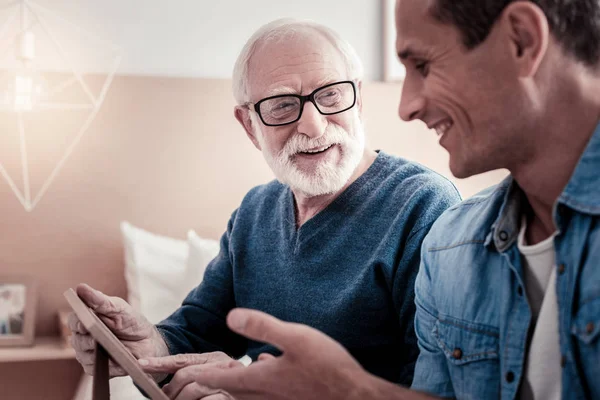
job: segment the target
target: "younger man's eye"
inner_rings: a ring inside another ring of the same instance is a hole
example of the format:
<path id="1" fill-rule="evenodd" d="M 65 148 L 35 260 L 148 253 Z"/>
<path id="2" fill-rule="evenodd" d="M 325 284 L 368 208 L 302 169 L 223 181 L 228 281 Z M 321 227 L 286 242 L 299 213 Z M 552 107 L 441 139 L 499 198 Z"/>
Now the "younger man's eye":
<path id="1" fill-rule="evenodd" d="M 415 69 L 423 76 L 427 76 L 427 75 L 429 71 L 429 63 L 425 61 L 419 61 L 415 63 Z"/>

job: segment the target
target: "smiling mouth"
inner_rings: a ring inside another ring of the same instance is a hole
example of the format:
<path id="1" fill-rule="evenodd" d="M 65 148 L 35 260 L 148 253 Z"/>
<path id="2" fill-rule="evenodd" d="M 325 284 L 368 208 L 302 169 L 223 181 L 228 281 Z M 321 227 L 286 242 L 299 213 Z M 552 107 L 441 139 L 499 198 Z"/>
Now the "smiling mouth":
<path id="1" fill-rule="evenodd" d="M 445 120 L 440 123 L 432 127 L 435 130 L 438 137 L 442 137 L 453 125 L 453 122 L 450 120 Z"/>
<path id="2" fill-rule="evenodd" d="M 313 155 L 320 154 L 325 152 L 334 146 L 336 144 L 331 144 L 329 145 L 311 149 L 309 150 L 298 152 L 298 154 L 307 155 Z"/>

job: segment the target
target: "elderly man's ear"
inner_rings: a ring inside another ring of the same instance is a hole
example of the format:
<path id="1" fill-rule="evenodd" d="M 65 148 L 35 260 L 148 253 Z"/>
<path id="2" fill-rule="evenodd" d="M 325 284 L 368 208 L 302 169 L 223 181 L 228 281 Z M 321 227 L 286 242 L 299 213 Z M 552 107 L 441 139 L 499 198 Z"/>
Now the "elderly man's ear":
<path id="1" fill-rule="evenodd" d="M 234 108 L 234 116 L 242 126 L 246 132 L 247 135 L 254 145 L 258 150 L 262 150 L 259 142 L 255 134 L 254 130 L 259 127 L 255 127 L 250 116 L 250 112 L 251 112 L 247 106 L 241 106 L 239 105 Z"/>
<path id="2" fill-rule="evenodd" d="M 362 119 L 362 81 L 358 81 L 357 84 L 357 102 L 356 106 L 358 107 L 359 116 L 360 115 Z"/>

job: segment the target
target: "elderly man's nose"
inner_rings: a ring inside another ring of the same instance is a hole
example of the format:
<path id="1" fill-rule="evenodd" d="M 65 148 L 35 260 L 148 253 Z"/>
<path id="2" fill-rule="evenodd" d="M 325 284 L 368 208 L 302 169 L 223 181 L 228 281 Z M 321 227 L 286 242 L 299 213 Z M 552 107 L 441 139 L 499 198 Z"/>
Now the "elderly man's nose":
<path id="1" fill-rule="evenodd" d="M 304 107 L 303 112 L 298 124 L 298 132 L 310 137 L 319 137 L 323 135 L 325 131 L 327 125 L 326 116 L 321 115 L 313 103 L 307 102 Z"/>

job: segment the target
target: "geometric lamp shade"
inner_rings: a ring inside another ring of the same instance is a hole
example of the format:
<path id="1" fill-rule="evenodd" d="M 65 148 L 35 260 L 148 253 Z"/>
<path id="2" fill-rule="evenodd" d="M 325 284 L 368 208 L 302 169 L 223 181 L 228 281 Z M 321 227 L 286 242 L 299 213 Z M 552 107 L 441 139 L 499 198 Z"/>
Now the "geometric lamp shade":
<path id="1" fill-rule="evenodd" d="M 0 154 L 0 173 L 26 211 L 32 211 L 39 203 L 92 123 L 104 101 L 122 57 L 122 49 L 94 35 L 35 2 L 27 0 L 19 0 L 0 6 L 0 133 L 3 143 L 8 143 Z M 52 164 L 47 166 L 50 173 L 34 183 L 30 179 L 30 168 L 42 162 Z"/>

